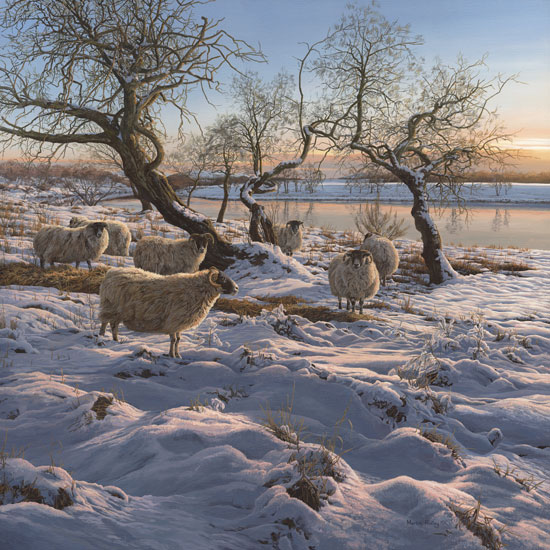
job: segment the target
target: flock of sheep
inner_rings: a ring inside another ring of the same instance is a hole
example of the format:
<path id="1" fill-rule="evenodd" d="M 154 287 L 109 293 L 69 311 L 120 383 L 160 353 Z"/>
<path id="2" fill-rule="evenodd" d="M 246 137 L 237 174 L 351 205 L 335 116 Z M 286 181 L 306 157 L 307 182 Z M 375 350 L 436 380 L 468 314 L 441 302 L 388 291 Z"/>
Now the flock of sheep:
<path id="1" fill-rule="evenodd" d="M 199 326 L 221 294 L 236 294 L 239 286 L 226 275 L 215 268 L 198 271 L 206 255 L 208 244 L 214 241 L 210 234 L 192 234 L 189 239 L 171 239 L 160 237 L 144 237 L 137 242 L 133 257 L 135 268 L 112 268 L 106 274 L 100 288 L 100 335 L 104 335 L 109 323 L 114 341 L 118 339 L 118 327 L 121 322 L 132 331 L 165 334 L 170 336 L 170 357 L 180 357 L 178 348 L 181 331 Z M 128 256 L 131 237 L 130 231 L 124 223 L 116 221 L 92 221 L 77 215 L 70 220 L 69 227 L 45 226 L 36 234 L 33 243 L 35 253 L 43 268 L 48 262 L 52 267 L 55 262 L 80 264 L 85 261 L 91 270 L 91 261 L 97 261 L 102 254 Z M 380 280 L 384 285 L 387 278 L 396 271 L 399 261 L 398 254 L 390 239 L 368 233 L 359 250 L 350 250 L 335 257 L 329 265 L 329 281 L 332 294 L 336 296 L 341 309 L 343 297 L 347 299 L 347 309 L 355 310 L 356 302 L 362 314 L 364 301 L 373 297 L 379 290 Z M 290 256 L 302 248 L 303 234 L 303 221 L 293 220 L 276 229 L 279 245 L 284 253 Z"/>

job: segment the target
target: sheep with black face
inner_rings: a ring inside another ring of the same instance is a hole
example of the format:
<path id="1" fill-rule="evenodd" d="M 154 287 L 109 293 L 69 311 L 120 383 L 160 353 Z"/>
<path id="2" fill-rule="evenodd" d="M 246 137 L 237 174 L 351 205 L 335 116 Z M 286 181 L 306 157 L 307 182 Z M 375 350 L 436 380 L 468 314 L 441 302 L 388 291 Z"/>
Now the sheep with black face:
<path id="1" fill-rule="evenodd" d="M 137 242 L 133 258 L 135 267 L 163 275 L 179 273 L 192 273 L 198 270 L 206 255 L 208 244 L 214 242 L 212 235 L 206 233 L 202 234 L 191 234 L 190 239 L 170 239 L 156 236 L 144 237 Z"/>
<path id="2" fill-rule="evenodd" d="M 294 252 L 298 251 L 302 248 L 303 232 L 302 227 L 304 222 L 297 220 L 292 220 L 287 222 L 284 227 L 280 226 L 276 228 L 277 241 L 283 252 L 287 255 L 292 256 Z"/>
<path id="3" fill-rule="evenodd" d="M 380 283 L 378 272 L 371 253 L 364 250 L 351 250 L 335 257 L 329 265 L 329 282 L 332 294 L 338 297 L 338 307 L 342 308 L 342 297 L 347 298 L 347 304 L 346 309 L 349 310 L 351 305 L 352 312 L 355 312 L 355 306 L 357 301 L 359 304 L 359 313 L 363 313 L 364 300 L 372 298 L 378 292 Z"/>
<path id="4" fill-rule="evenodd" d="M 237 294 L 238 286 L 228 276 L 214 268 L 193 273 L 181 273 L 165 276 L 152 273 L 136 268 L 112 268 L 107 273 L 100 287 L 100 311 L 99 316 L 101 323 L 100 336 L 105 334 L 107 324 L 110 324 L 113 339 L 118 341 L 118 325 L 122 323 L 131 330 L 139 332 L 168 334 L 170 338 L 170 357 L 179 357 L 180 332 L 198 326 L 205 318 L 214 304 L 221 294 Z"/>
<path id="5" fill-rule="evenodd" d="M 89 269 L 92 270 L 91 261 L 97 261 L 108 246 L 109 240 L 106 222 L 91 222 L 86 225 L 76 228 L 69 228 L 55 225 L 42 227 L 35 236 L 33 242 L 35 254 L 39 258 L 41 268 L 47 263 L 53 266 L 54 262 L 69 263 L 75 262 L 78 269 L 80 262 L 86 261 Z"/>
<path id="6" fill-rule="evenodd" d="M 131 234 L 129 228 L 122 222 L 115 220 L 107 220 L 103 223 L 106 223 L 109 240 L 108 248 L 103 252 L 108 255 L 123 256 L 128 256 L 130 241 L 131 243 Z M 82 216 L 73 216 L 69 223 L 69 227 L 73 228 L 78 227 L 82 227 L 92 222 L 92 221 Z"/>

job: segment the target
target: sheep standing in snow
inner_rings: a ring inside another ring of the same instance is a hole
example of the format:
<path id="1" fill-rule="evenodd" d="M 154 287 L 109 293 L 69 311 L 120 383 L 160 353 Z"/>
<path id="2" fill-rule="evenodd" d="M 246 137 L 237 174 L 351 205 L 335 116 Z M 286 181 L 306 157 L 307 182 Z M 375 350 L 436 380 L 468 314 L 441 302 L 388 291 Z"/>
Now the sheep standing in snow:
<path id="1" fill-rule="evenodd" d="M 212 235 L 205 233 L 203 234 L 192 234 L 189 239 L 170 239 L 156 236 L 144 237 L 137 242 L 134 254 L 134 265 L 139 268 L 163 275 L 168 275 L 178 273 L 192 273 L 198 270 L 206 255 L 208 243 L 214 243 Z"/>
<path id="2" fill-rule="evenodd" d="M 355 312 L 355 305 L 357 300 L 359 303 L 359 313 L 363 314 L 363 305 L 365 299 L 369 299 L 375 295 L 379 288 L 379 275 L 371 253 L 365 250 L 352 250 L 334 257 L 329 266 L 329 281 L 332 294 L 338 297 L 338 307 L 342 309 L 342 297 L 347 298 L 347 304 L 346 309 L 349 310 L 351 305 L 352 312 Z"/>
<path id="3" fill-rule="evenodd" d="M 132 331 L 168 334 L 170 337 L 170 357 L 179 357 L 180 331 L 199 326 L 221 294 L 236 294 L 239 288 L 230 278 L 215 268 L 190 274 L 182 273 L 165 276 L 159 275 L 135 268 L 112 268 L 107 273 L 100 287 L 100 310 L 99 317 L 101 321 L 100 335 L 104 335 L 108 322 L 111 328 L 113 339 L 118 341 L 118 326 L 121 322 Z"/>
<path id="4" fill-rule="evenodd" d="M 131 233 L 127 226 L 123 222 L 112 220 L 105 221 L 109 238 L 109 243 L 107 248 L 104 252 L 105 254 L 117 256 L 128 256 L 131 239 Z M 70 228 L 82 227 L 92 222 L 83 216 L 75 216 L 70 219 L 69 226 Z"/>
<path id="5" fill-rule="evenodd" d="M 292 220 L 287 222 L 285 226 L 278 226 L 276 229 L 278 243 L 284 253 L 289 256 L 292 256 L 294 252 L 299 251 L 302 246 L 303 232 L 302 227 L 304 222 L 297 220 Z"/>
<path id="6" fill-rule="evenodd" d="M 107 248 L 109 240 L 106 223 L 102 222 L 92 222 L 82 227 L 76 228 L 70 228 L 59 226 L 46 226 L 40 229 L 34 238 L 33 243 L 35 254 L 40 260 L 40 266 L 44 267 L 47 262 L 53 267 L 54 262 L 69 263 L 75 262 L 78 269 L 80 262 L 86 261 L 89 269 L 92 270 L 91 261 L 96 261 Z"/>
<path id="7" fill-rule="evenodd" d="M 372 233 L 367 233 L 361 246 L 361 249 L 370 251 L 372 255 L 380 276 L 383 285 L 385 286 L 387 277 L 392 275 L 397 269 L 399 264 L 399 255 L 394 245 L 388 238 Z"/>

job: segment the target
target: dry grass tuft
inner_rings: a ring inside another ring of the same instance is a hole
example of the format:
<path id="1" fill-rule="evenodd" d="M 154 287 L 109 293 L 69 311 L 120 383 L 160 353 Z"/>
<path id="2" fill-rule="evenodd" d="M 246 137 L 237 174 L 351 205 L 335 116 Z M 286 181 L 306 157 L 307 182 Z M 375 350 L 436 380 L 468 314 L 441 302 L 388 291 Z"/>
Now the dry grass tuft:
<path id="1" fill-rule="evenodd" d="M 448 435 L 444 436 L 436 431 L 435 425 L 431 430 L 426 430 L 419 427 L 419 433 L 424 437 L 430 441 L 435 443 L 439 443 L 447 447 L 451 452 L 452 457 L 459 462 L 461 459 L 460 448 L 456 442 L 451 438 Z"/>
<path id="2" fill-rule="evenodd" d="M 43 269 L 32 264 L 16 263 L 10 263 L 2 266 L 0 273 L 0 286 L 15 285 L 53 287 L 65 292 L 99 293 L 99 287 L 103 279 L 108 267 L 97 267 L 90 271 L 86 269 L 77 269 L 68 265 L 62 265 L 47 269 Z"/>
<path id="3" fill-rule="evenodd" d="M 495 519 L 481 512 L 481 503 L 478 499 L 475 506 L 465 509 L 455 505 L 450 506 L 451 511 L 455 514 L 461 524 L 467 529 L 480 539 L 481 544 L 490 550 L 501 550 L 503 547 L 500 534 L 504 531 L 504 528 L 495 529 L 492 524 Z"/>
<path id="4" fill-rule="evenodd" d="M 107 413 L 107 408 L 111 405 L 113 401 L 112 397 L 99 396 L 97 400 L 96 400 L 91 408 L 92 411 L 94 411 L 98 420 L 102 420 L 106 417 Z"/>

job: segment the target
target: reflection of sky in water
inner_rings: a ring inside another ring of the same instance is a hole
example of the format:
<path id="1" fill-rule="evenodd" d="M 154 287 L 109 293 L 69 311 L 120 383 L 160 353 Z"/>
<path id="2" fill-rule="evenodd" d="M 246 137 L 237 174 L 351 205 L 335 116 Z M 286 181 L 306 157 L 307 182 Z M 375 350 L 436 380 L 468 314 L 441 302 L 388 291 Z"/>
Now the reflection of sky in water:
<path id="1" fill-rule="evenodd" d="M 550 249 L 550 207 L 537 206 L 532 208 L 524 205 L 514 206 L 476 206 L 472 209 L 461 213 L 457 208 L 432 208 L 432 215 L 440 231 L 444 244 L 483 245 L 495 245 Z M 356 230 L 354 219 L 358 211 L 362 208 L 362 204 L 328 203 L 297 201 L 264 201 L 264 207 L 277 223 L 293 219 L 303 220 L 307 226 L 324 227 L 337 230 Z M 419 235 L 414 226 L 414 222 L 410 212 L 411 206 L 381 204 L 382 211 L 394 210 L 399 218 L 404 218 L 408 227 L 405 238 L 419 239 Z M 219 202 L 203 199 L 192 199 L 191 207 L 208 216 L 215 218 L 219 209 Z M 240 202 L 230 201 L 225 219 L 248 219 L 248 211 Z M 136 201 L 128 200 L 108 201 L 110 206 L 122 206 L 137 210 L 139 205 Z"/>

